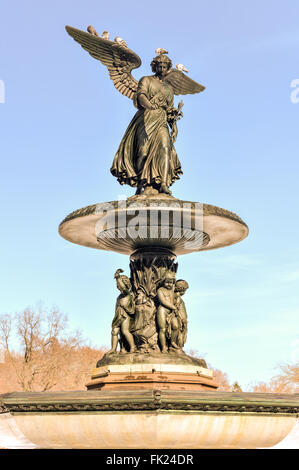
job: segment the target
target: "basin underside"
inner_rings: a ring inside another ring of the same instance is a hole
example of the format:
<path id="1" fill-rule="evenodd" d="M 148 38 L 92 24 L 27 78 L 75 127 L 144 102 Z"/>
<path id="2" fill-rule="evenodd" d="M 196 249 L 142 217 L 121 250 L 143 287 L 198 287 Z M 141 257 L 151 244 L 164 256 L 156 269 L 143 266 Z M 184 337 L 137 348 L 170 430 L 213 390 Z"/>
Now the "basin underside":
<path id="1" fill-rule="evenodd" d="M 166 391 L 112 391 L 13 393 L 0 396 L 0 448 L 54 448 L 157 449 L 205 449 L 262 448 L 274 446 L 288 435 L 295 424 L 299 403 L 299 395 L 257 394 L 245 393 Z"/>
<path id="2" fill-rule="evenodd" d="M 80 245 L 131 255 L 136 249 L 152 246 L 165 247 L 177 255 L 185 254 L 197 251 L 213 249 L 230 245 L 243 240 L 248 234 L 248 227 L 238 215 L 221 208 L 205 204 L 179 200 L 172 197 L 161 198 L 157 197 L 137 197 L 123 201 L 115 201 L 97 204 L 80 209 L 67 216 L 60 225 L 59 230 L 60 235 L 69 241 Z"/>

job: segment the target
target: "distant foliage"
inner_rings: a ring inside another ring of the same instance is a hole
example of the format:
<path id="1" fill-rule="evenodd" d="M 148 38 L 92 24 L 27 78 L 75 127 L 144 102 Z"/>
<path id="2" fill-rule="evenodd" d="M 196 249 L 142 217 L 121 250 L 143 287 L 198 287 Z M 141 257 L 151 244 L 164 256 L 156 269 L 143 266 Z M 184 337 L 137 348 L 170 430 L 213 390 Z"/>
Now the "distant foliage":
<path id="1" fill-rule="evenodd" d="M 232 387 L 231 391 L 234 392 L 242 392 L 242 389 L 238 382 L 236 380 L 232 386 Z"/>
<path id="2" fill-rule="evenodd" d="M 85 385 L 90 379 L 91 371 L 107 349 L 103 347 L 98 349 L 87 345 L 83 339 L 81 331 L 67 332 L 67 317 L 55 308 L 49 311 L 42 309 L 32 309 L 28 308 L 22 312 L 13 316 L 9 315 L 0 316 L 0 343 L 4 352 L 4 362 L 0 363 L 0 393 L 15 391 L 79 390 L 85 390 Z M 17 340 L 19 347 L 16 351 L 11 348 L 11 339 Z"/>
<path id="3" fill-rule="evenodd" d="M 279 373 L 271 379 L 268 383 L 264 382 L 260 382 L 255 384 L 251 387 L 253 392 L 260 393 L 298 393 L 299 391 L 299 363 L 295 364 L 283 364 L 279 366 Z"/>
<path id="4" fill-rule="evenodd" d="M 231 385 L 229 382 L 228 374 L 218 369 L 214 369 L 215 368 L 211 367 L 213 370 L 215 375 L 215 381 L 217 382 L 218 386 L 217 392 L 218 391 L 231 391 Z"/>
<path id="5" fill-rule="evenodd" d="M 228 374 L 218 369 L 215 369 L 212 365 L 208 363 L 207 367 L 213 370 L 214 374 L 214 378 L 217 384 L 218 384 L 218 388 L 217 391 L 231 391 L 232 386 L 229 382 Z M 187 351 L 186 351 L 188 355 L 205 359 L 205 354 L 201 354 L 197 349 L 191 349 Z"/>
<path id="6" fill-rule="evenodd" d="M 40 308 L 33 309 L 27 308 L 22 312 L 15 315 L 0 315 L 0 346 L 3 352 L 3 357 L 0 362 L 0 394 L 15 391 L 34 391 L 85 390 L 85 384 L 90 381 L 92 369 L 96 366 L 97 362 L 109 348 L 105 347 L 96 348 L 89 345 L 87 341 L 83 339 L 81 331 L 69 332 L 67 326 L 68 321 L 66 315 L 54 308 L 50 311 Z M 261 393 L 299 393 L 299 364 L 280 364 L 278 374 L 268 382 L 261 382 L 253 384 L 250 388 L 250 392 Z M 208 364 L 209 368 L 213 369 L 216 382 L 219 386 L 218 391 L 237 392 L 243 392 L 238 382 L 230 383 L 228 374 Z M 204 358 L 205 354 L 201 354 L 196 350 L 187 350 L 188 355 Z M 12 349 L 11 342 L 18 343 L 18 349 Z"/>

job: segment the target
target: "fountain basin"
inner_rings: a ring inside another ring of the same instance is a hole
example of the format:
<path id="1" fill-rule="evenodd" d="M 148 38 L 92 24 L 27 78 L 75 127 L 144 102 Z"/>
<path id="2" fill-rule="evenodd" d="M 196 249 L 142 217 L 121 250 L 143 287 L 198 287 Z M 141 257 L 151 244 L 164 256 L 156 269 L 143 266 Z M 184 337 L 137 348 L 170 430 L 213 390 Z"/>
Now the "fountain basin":
<path id="1" fill-rule="evenodd" d="M 16 392 L 0 396 L 0 447 L 5 448 L 72 448 L 86 449 L 93 448 L 116 449 L 213 449 L 261 448 L 272 447 L 277 444 L 289 434 L 295 425 L 299 410 L 299 394 L 290 395 L 203 391 L 160 390 L 92 391 L 26 393 Z"/>

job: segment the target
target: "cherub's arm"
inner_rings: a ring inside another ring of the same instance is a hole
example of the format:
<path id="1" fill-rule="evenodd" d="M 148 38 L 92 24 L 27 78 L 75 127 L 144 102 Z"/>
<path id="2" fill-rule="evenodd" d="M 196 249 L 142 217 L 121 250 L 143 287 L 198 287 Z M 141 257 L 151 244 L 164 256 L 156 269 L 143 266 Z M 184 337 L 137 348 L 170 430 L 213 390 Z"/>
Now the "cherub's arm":
<path id="1" fill-rule="evenodd" d="M 174 305 L 170 302 L 168 300 L 164 295 L 164 290 L 163 288 L 159 288 L 157 292 L 157 296 L 160 304 L 165 307 L 171 310 L 176 310 L 176 306 Z"/>
<path id="2" fill-rule="evenodd" d="M 176 292 L 175 291 L 174 300 L 175 304 L 178 308 L 179 307 L 181 302 L 181 299 L 180 295 Z"/>
<path id="3" fill-rule="evenodd" d="M 135 313 L 135 305 L 134 298 L 132 294 L 128 294 L 128 295 L 124 297 L 119 301 L 119 305 L 129 314 L 131 315 Z"/>

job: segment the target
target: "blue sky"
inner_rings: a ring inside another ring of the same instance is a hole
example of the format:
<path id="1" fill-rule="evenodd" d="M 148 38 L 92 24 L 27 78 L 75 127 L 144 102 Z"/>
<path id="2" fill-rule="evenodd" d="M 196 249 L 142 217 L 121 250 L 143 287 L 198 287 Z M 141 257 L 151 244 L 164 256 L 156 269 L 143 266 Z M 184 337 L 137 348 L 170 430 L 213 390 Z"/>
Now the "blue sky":
<path id="1" fill-rule="evenodd" d="M 188 280 L 190 288 L 185 296 L 189 319 L 189 333 L 186 349 L 198 349 L 214 367 L 227 371 L 231 380 L 237 380 L 244 387 L 256 381 L 267 380 L 275 374 L 277 364 L 294 360 L 298 330 L 299 299 L 298 230 L 298 138 L 299 104 L 291 101 L 291 81 L 299 78 L 298 62 L 299 36 L 298 22 L 299 6 L 297 1 L 242 1 L 150 1 L 150 8 L 140 1 L 114 2 L 55 0 L 48 2 L 13 0 L 2 7 L 0 22 L 0 79 L 5 83 L 5 103 L 0 103 L 1 203 L 1 228 L 0 313 L 13 313 L 41 301 L 47 306 L 56 305 L 69 316 L 70 328 L 80 328 L 93 345 L 108 345 L 117 292 L 113 278 L 116 268 L 124 268 L 128 274 L 128 257 L 69 244 L 57 234 L 57 227 L 66 214 L 86 205 L 132 195 L 132 188 L 120 186 L 108 171 L 118 144 L 134 112 L 132 102 L 115 90 L 104 66 L 92 58 L 65 33 L 64 26 L 68 24 L 83 30 L 91 23 L 101 33 L 104 29 L 124 37 L 130 48 L 140 55 L 143 65 L 135 72 L 135 78 L 150 74 L 149 64 L 157 47 L 166 47 L 174 63 L 180 62 L 187 66 L 190 76 L 207 87 L 203 94 L 184 97 L 184 117 L 179 123 L 179 134 L 176 147 L 184 172 L 183 178 L 173 186 L 173 194 L 179 198 L 217 205 L 237 213 L 249 226 L 250 236 L 239 244 L 218 250 L 179 257 L 179 277 Z"/>

